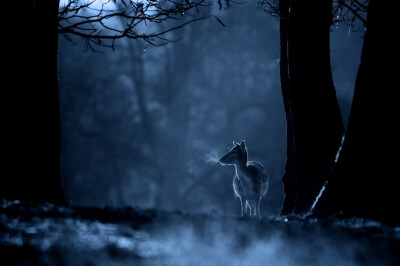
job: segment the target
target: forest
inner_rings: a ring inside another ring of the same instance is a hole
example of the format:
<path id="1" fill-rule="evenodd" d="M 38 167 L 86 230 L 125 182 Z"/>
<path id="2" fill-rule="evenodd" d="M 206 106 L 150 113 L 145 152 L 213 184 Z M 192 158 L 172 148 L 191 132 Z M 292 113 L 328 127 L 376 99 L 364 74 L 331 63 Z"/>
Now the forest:
<path id="1" fill-rule="evenodd" d="M 5 265 L 285 265 L 398 265 L 400 261 L 400 234 L 399 197 L 396 171 L 398 135 L 395 88 L 397 64 L 392 64 L 398 52 L 395 38 L 397 27 L 395 10 L 388 1 L 369 0 L 269 0 L 238 2 L 231 0 L 132 0 L 55 1 L 31 0 L 25 8 L 26 18 L 16 22 L 10 34 L 12 42 L 6 55 L 5 121 L 4 168 L 0 186 L 0 254 Z M 256 191 L 261 185 L 245 179 L 254 172 L 240 168 L 240 164 L 224 166 L 226 158 L 238 151 L 245 153 L 244 169 L 262 169 L 268 185 L 265 195 L 257 196 L 260 209 L 254 208 L 246 183 Z"/>

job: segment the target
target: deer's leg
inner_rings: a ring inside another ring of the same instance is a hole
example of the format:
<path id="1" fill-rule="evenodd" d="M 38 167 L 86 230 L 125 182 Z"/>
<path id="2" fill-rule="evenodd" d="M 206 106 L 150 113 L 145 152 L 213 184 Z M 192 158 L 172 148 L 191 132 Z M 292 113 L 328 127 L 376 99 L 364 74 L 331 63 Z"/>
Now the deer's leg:
<path id="1" fill-rule="evenodd" d="M 249 200 L 244 201 L 246 202 L 245 205 L 245 213 L 249 215 L 250 217 L 251 215 L 251 207 L 249 203 Z M 247 210 L 248 209 L 250 210 Z"/>
<path id="2" fill-rule="evenodd" d="M 256 216 L 257 214 L 256 201 L 254 200 L 250 200 L 250 202 L 251 210 L 249 210 L 253 212 L 250 212 L 250 216 Z"/>
<path id="3" fill-rule="evenodd" d="M 260 197 L 258 201 L 257 208 L 258 216 L 260 220 L 261 218 L 260 206 L 261 200 L 262 198 Z"/>

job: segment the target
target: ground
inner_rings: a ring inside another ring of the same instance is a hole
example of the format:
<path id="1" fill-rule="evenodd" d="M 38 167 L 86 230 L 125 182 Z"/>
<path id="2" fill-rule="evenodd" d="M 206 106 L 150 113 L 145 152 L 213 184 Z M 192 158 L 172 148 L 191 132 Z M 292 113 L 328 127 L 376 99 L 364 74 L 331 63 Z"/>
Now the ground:
<path id="1" fill-rule="evenodd" d="M 193 214 L 132 208 L 110 208 L 60 207 L 49 204 L 37 204 L 15 201 L 2 201 L 0 208 L 0 265 L 400 265 L 400 227 L 395 227 L 368 220 L 358 219 L 341 220 L 336 218 L 326 220 L 308 219 L 292 217 L 265 217 L 261 220 L 249 218 L 229 217 L 222 217 L 215 214 Z"/>

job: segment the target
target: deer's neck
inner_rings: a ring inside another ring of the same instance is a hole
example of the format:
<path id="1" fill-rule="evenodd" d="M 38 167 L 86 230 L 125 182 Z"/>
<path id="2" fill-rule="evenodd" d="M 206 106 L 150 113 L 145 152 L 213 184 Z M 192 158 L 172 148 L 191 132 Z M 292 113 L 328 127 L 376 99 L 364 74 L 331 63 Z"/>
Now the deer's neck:
<path id="1" fill-rule="evenodd" d="M 236 175 L 240 178 L 244 176 L 246 172 L 247 168 L 247 161 L 245 161 L 235 165 Z"/>

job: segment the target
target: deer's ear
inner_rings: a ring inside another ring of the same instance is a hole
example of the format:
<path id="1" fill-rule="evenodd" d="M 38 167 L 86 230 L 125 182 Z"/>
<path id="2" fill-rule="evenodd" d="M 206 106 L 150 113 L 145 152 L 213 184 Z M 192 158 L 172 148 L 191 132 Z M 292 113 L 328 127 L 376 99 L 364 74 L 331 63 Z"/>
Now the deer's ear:
<path id="1" fill-rule="evenodd" d="M 243 139 L 240 144 L 241 148 L 245 148 L 245 142 Z"/>
<path id="2" fill-rule="evenodd" d="M 237 142 L 236 144 L 234 140 L 233 143 L 234 144 L 232 145 L 237 146 Z"/>

